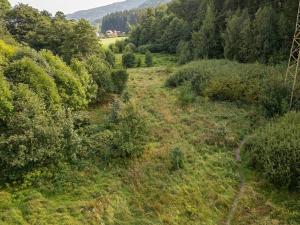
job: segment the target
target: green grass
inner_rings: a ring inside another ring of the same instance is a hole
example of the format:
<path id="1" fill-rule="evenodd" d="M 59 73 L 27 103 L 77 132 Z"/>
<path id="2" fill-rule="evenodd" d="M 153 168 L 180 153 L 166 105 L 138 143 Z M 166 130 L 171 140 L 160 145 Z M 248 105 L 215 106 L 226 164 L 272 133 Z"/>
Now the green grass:
<path id="1" fill-rule="evenodd" d="M 109 38 L 101 39 L 101 41 L 100 41 L 104 48 L 108 48 L 110 44 L 114 44 L 116 41 L 120 41 L 126 39 L 126 37 L 115 37 L 113 38 Z"/>
<path id="2" fill-rule="evenodd" d="M 171 67 L 158 66 L 150 68 L 138 68 L 129 70 L 130 76 L 128 89 L 132 100 L 145 110 L 150 129 L 149 140 L 143 156 L 124 165 L 113 163 L 109 165 L 103 165 L 99 155 L 95 155 L 93 162 L 84 162 L 77 166 L 63 165 L 58 167 L 55 182 L 46 179 L 41 183 L 34 186 L 26 186 L 6 187 L 0 190 L 0 224 L 31 224 L 60 224 L 64 225 L 83 224 L 158 225 L 162 224 L 179 225 L 213 225 L 222 224 L 225 220 L 239 186 L 238 166 L 234 159 L 234 150 L 243 137 L 252 132 L 252 117 L 254 109 L 245 106 L 239 107 L 230 103 L 215 103 L 203 98 L 197 98 L 195 102 L 181 107 L 178 101 L 179 89 L 169 89 L 164 86 L 166 80 L 170 75 Z M 253 173 L 247 170 L 247 185 L 241 199 L 241 203 L 235 216 L 233 224 L 265 225 L 280 224 L 294 225 L 299 224 L 300 214 L 299 194 L 286 192 L 277 190 Z M 176 171 L 171 171 L 170 151 L 177 146 L 181 148 L 185 155 L 185 169 Z M 103 124 L 109 112 L 109 105 L 100 108 L 96 106 L 87 113 L 95 125 Z M 164 63 L 165 57 L 158 58 L 158 64 Z"/>

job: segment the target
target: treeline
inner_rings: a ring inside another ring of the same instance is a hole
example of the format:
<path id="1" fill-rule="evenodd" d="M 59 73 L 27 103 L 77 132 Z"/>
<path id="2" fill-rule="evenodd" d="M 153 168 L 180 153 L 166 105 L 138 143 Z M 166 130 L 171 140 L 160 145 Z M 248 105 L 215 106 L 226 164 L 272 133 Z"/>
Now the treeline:
<path id="1" fill-rule="evenodd" d="M 294 29 L 295 19 L 298 5 L 297 1 L 289 0 L 258 1 L 248 0 L 228 0 L 224 1 L 216 0 L 174 0 L 169 4 L 167 8 L 163 7 L 155 9 L 148 9 L 142 20 L 142 22 L 131 31 L 130 41 L 137 46 L 144 46 L 153 52 L 160 52 L 177 53 L 179 57 L 179 62 L 184 63 L 193 59 L 204 58 L 225 58 L 242 62 L 251 62 L 258 61 L 264 63 L 275 63 L 287 59 L 292 36 Z"/>
<path id="2" fill-rule="evenodd" d="M 0 0 L 0 20 L 2 25 L 0 35 L 0 182 L 21 181 L 25 174 L 50 165 L 56 165 L 62 162 L 73 162 L 79 159 L 86 158 L 99 144 L 98 140 L 93 141 L 91 131 L 83 128 L 88 124 L 86 119 L 81 117 L 79 112 L 86 109 L 89 105 L 112 101 L 113 96 L 121 95 L 125 89 L 128 77 L 126 70 L 120 69 L 114 69 L 114 56 L 111 51 L 102 49 L 94 29 L 86 20 L 74 21 L 68 21 L 62 13 L 58 13 L 53 17 L 47 12 L 41 12 L 27 5 L 20 4 L 12 9 L 7 0 Z M 111 131 L 110 138 L 114 138 L 115 143 L 114 147 L 118 147 L 121 142 L 117 142 L 124 132 L 129 133 L 124 126 L 123 131 L 118 123 Z M 132 117 L 133 110 L 128 112 Z M 126 143 L 123 138 L 121 143 Z"/>
<path id="3" fill-rule="evenodd" d="M 143 10 L 145 9 L 136 9 L 134 10 L 124 11 L 112 13 L 103 17 L 102 22 L 101 29 L 102 33 L 104 33 L 108 30 L 115 30 L 128 33 L 133 25 L 135 25 L 141 22 L 142 16 L 145 11 Z"/>

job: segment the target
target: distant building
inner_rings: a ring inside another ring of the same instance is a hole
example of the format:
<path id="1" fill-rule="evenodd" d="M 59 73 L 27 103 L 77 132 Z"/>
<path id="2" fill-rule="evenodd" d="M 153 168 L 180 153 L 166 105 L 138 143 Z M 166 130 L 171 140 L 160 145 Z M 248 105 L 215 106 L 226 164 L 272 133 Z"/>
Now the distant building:
<path id="1" fill-rule="evenodd" d="M 115 30 L 108 30 L 105 32 L 105 36 L 109 38 L 112 37 L 114 37 L 125 36 L 126 34 L 127 33 Z"/>

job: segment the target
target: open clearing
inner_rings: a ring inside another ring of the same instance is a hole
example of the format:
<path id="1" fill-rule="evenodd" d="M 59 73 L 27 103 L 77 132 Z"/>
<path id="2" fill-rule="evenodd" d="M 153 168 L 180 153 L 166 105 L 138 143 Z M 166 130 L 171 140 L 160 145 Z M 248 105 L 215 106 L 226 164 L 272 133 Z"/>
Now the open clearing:
<path id="1" fill-rule="evenodd" d="M 146 152 L 143 157 L 126 165 L 113 165 L 107 166 L 91 164 L 87 162 L 76 168 L 65 167 L 65 171 L 60 175 L 62 179 L 35 189 L 25 187 L 19 190 L 9 189 L 0 191 L 0 206 L 1 210 L 0 221 L 10 221 L 2 224 L 140 224 L 172 224 L 176 225 L 209 224 L 213 225 L 225 223 L 235 197 L 239 189 L 240 182 L 239 173 L 234 150 L 241 141 L 251 130 L 251 123 L 249 115 L 252 109 L 240 108 L 228 103 L 213 103 L 204 99 L 200 99 L 192 105 L 181 107 L 177 101 L 178 90 L 170 90 L 164 87 L 164 83 L 170 72 L 170 68 L 162 67 L 133 69 L 130 70 L 129 91 L 132 100 L 144 109 L 150 126 L 150 137 Z M 256 181 L 255 175 L 247 173 L 247 181 L 231 224 L 239 225 L 244 224 L 298 224 L 300 218 L 297 197 L 283 193 L 279 194 L 275 191 L 268 189 L 264 183 Z M 177 146 L 183 150 L 186 157 L 185 170 L 170 172 L 170 151 Z M 96 125 L 105 120 L 108 114 L 109 107 L 100 110 L 96 108 L 89 113 Z"/>

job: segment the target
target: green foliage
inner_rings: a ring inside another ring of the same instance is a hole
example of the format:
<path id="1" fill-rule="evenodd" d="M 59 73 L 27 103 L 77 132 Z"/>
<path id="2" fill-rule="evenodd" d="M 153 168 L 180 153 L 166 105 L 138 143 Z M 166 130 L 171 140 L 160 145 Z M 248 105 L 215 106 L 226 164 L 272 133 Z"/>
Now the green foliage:
<path id="1" fill-rule="evenodd" d="M 220 43 L 220 39 L 217 32 L 217 24 L 215 8 L 211 0 L 209 5 L 208 3 L 206 15 L 204 19 L 203 24 L 199 32 L 194 32 L 192 38 L 192 42 L 194 50 L 194 56 L 197 58 L 206 58 L 219 57 L 218 52 Z"/>
<path id="2" fill-rule="evenodd" d="M 11 6 L 8 0 L 0 0 L 0 20 L 2 19 L 11 8 Z"/>
<path id="3" fill-rule="evenodd" d="M 50 51 L 43 51 L 40 53 L 45 59 L 50 67 L 50 73 L 54 78 L 57 85 L 58 90 L 63 102 L 66 106 L 77 110 L 86 107 L 88 103 L 86 94 L 85 89 L 81 83 L 78 77 L 58 56 L 54 56 Z"/>
<path id="4" fill-rule="evenodd" d="M 298 5 L 291 0 L 279 0 L 279 2 L 271 3 L 266 5 L 256 0 L 245 0 L 237 2 L 233 0 L 219 1 L 221 0 L 174 0 L 166 7 L 162 7 L 145 11 L 138 24 L 131 31 L 129 40 L 145 51 L 145 47 L 152 52 L 164 52 L 173 53 L 177 52 L 182 57 L 180 64 L 190 61 L 193 57 L 198 58 L 226 58 L 236 60 L 240 62 L 254 62 L 258 60 L 262 63 L 275 63 L 284 61 L 288 58 L 289 50 L 286 46 L 290 45 L 291 40 L 294 30 L 294 18 L 289 15 L 297 15 Z M 180 43 L 189 43 L 184 45 L 179 46 Z"/>
<path id="5" fill-rule="evenodd" d="M 83 59 L 92 55 L 99 54 L 101 53 L 99 41 L 98 37 L 96 35 L 96 31 L 95 29 L 88 21 L 84 20 L 79 20 L 73 27 L 72 31 L 67 34 L 66 40 L 62 46 L 63 50 L 63 58 L 68 62 L 70 62 L 72 58 L 76 58 Z"/>
<path id="6" fill-rule="evenodd" d="M 182 88 L 183 91 L 179 98 L 182 98 L 194 95 L 208 97 L 212 100 L 219 101 L 227 101 L 254 105 L 264 110 L 266 116 L 271 117 L 278 115 L 283 115 L 289 108 L 290 95 L 289 84 L 285 84 L 282 72 L 279 68 L 275 68 L 270 66 L 265 66 L 257 64 L 241 64 L 223 60 L 217 60 L 211 61 L 203 60 L 194 62 L 193 62 L 182 67 L 170 76 L 165 84 L 169 87 L 177 87 L 181 85 L 188 86 L 187 88 Z M 297 86 L 295 93 L 295 99 L 299 99 L 299 91 Z M 299 102 L 295 103 L 292 109 L 296 110 L 299 109 Z M 188 91 L 194 92 L 189 95 Z"/>
<path id="7" fill-rule="evenodd" d="M 129 53 L 125 53 L 122 57 L 122 63 L 125 68 L 131 68 L 136 67 L 137 63 L 137 60 L 135 54 L 132 52 L 127 52 Z"/>
<path id="8" fill-rule="evenodd" d="M 114 89 L 117 94 L 122 94 L 122 93 L 126 87 L 129 75 L 128 74 L 126 70 L 122 69 L 121 70 L 117 70 L 113 71 L 111 75 L 113 84 L 114 85 Z"/>
<path id="9" fill-rule="evenodd" d="M 29 58 L 25 57 L 25 58 L 16 61 L 12 63 L 7 67 L 5 68 L 4 73 L 5 77 L 9 80 L 16 84 L 21 83 L 28 84 L 31 89 L 35 91 L 38 96 L 43 99 L 48 109 L 49 108 L 56 108 L 60 103 L 61 99 L 56 85 L 54 79 L 47 74 L 42 68 Z"/>
<path id="10" fill-rule="evenodd" d="M 236 60 L 241 62 L 245 62 L 250 61 L 253 56 L 253 47 L 250 49 L 253 43 L 252 38 L 251 40 L 252 35 L 249 27 L 250 19 L 248 12 L 246 11 L 240 12 L 242 11 L 238 10 L 228 19 L 226 29 L 223 35 L 223 38 L 225 43 L 224 48 L 224 52 L 225 58 L 232 60 Z"/>
<path id="11" fill-rule="evenodd" d="M 4 78 L 2 74 L 0 74 L 0 120 L 3 120 L 13 108 L 12 101 L 12 96 L 8 83 L 5 78 Z"/>
<path id="12" fill-rule="evenodd" d="M 145 64 L 148 68 L 149 67 L 153 66 L 153 57 L 150 51 L 147 51 L 145 55 Z"/>
<path id="13" fill-rule="evenodd" d="M 110 157 L 117 158 L 132 158 L 140 156 L 143 154 L 146 142 L 147 132 L 147 124 L 142 112 L 137 107 L 137 106 L 132 103 L 128 103 L 121 110 L 119 114 L 119 118 L 112 131 L 112 135 L 109 142 L 109 153 Z"/>
<path id="14" fill-rule="evenodd" d="M 275 73 L 271 75 L 269 79 L 267 79 L 263 85 L 263 91 L 262 96 L 260 100 L 264 110 L 266 116 L 268 117 L 281 116 L 287 112 L 289 111 L 290 103 L 290 97 L 291 93 L 289 86 L 290 84 L 284 82 L 284 77 L 279 74 Z M 299 109 L 299 105 L 295 105 L 292 109 Z M 296 92 L 297 96 L 294 97 L 298 98 L 299 96 L 299 92 Z"/>
<path id="15" fill-rule="evenodd" d="M 69 64 L 72 58 L 84 59 L 86 57 L 96 54 L 101 55 L 99 40 L 96 35 L 95 29 L 89 22 L 84 20 L 74 21 L 67 20 L 62 13 L 58 13 L 53 17 L 48 12 L 44 11 L 40 12 L 28 5 L 23 4 L 19 4 L 12 9 L 12 10 L 8 12 L 5 21 L 7 28 L 12 35 L 19 41 L 27 43 L 31 47 L 37 50 L 46 49 L 50 50 L 55 54 L 57 54 L 63 58 Z"/>
<path id="16" fill-rule="evenodd" d="M 76 73 L 81 83 L 81 84 L 85 90 L 85 94 L 88 102 L 89 103 L 95 100 L 97 95 L 97 86 L 93 79 L 92 75 L 89 73 L 88 72 L 86 68 L 84 63 L 76 59 L 73 59 L 70 66 L 72 70 Z"/>
<path id="17" fill-rule="evenodd" d="M 132 43 L 128 43 L 125 48 L 125 50 L 124 48 L 125 53 L 134 52 L 136 51 L 136 46 Z"/>
<path id="18" fill-rule="evenodd" d="M 108 97 L 113 91 L 113 85 L 111 75 L 111 68 L 105 61 L 101 60 L 100 61 L 98 57 L 93 56 L 93 57 L 88 58 L 85 64 L 88 71 L 92 76 L 94 81 L 97 85 L 97 96 L 96 101 L 98 102 L 102 102 L 106 101 Z"/>
<path id="19" fill-rule="evenodd" d="M 61 157 L 62 152 L 62 142 L 61 138 L 62 132 L 61 127 L 57 125 L 49 113 L 46 112 L 46 107 L 38 96 L 29 89 L 27 85 L 21 84 L 14 89 L 14 108 L 6 121 L 6 132 L 0 136 L 0 158 L 1 178 L 14 180 L 19 178 L 23 174 L 30 170 L 43 164 L 54 162 Z"/>
<path id="20" fill-rule="evenodd" d="M 190 61 L 193 57 L 192 58 L 192 53 L 191 48 L 189 42 L 182 41 L 178 44 L 176 52 L 178 56 L 178 63 L 181 65 L 186 63 Z"/>
<path id="21" fill-rule="evenodd" d="M 171 151 L 170 157 L 171 159 L 171 169 L 175 171 L 180 169 L 184 169 L 184 162 L 185 158 L 184 154 L 180 148 L 177 147 L 175 148 Z"/>
<path id="22" fill-rule="evenodd" d="M 116 63 L 116 59 L 114 54 L 112 50 L 109 49 L 105 51 L 105 58 L 108 63 L 113 67 L 114 67 Z"/>
<path id="23" fill-rule="evenodd" d="M 250 159 L 251 165 L 258 169 L 268 180 L 276 185 L 299 190 L 300 174 L 299 168 L 300 168 L 300 128 L 300 114 L 298 113 L 292 112 L 287 114 L 282 118 L 277 121 L 272 122 L 265 127 L 259 130 L 247 145 L 247 153 Z"/>
<path id="24" fill-rule="evenodd" d="M 1 68 L 1 67 L 6 66 L 9 60 L 13 55 L 15 53 L 15 49 L 14 46 L 8 44 L 2 40 L 0 40 L 0 70 Z"/>

